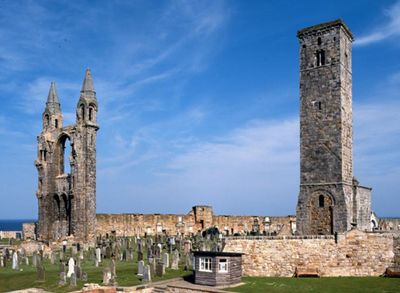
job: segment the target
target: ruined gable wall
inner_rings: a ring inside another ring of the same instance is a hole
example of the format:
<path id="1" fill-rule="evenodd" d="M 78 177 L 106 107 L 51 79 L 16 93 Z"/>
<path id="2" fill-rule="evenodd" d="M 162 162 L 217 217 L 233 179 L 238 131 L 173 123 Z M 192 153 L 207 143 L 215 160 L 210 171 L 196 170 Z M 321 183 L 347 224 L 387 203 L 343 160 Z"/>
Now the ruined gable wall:
<path id="1" fill-rule="evenodd" d="M 333 236 L 310 236 L 284 237 L 244 237 L 241 239 L 227 238 L 224 251 L 231 252 L 243 252 L 243 273 L 247 276 L 282 276 L 289 277 L 294 275 L 296 267 L 311 268 L 317 268 L 322 276 L 378 276 L 383 274 L 386 268 L 392 265 L 394 261 L 394 240 L 393 235 L 362 232 L 357 230 L 353 230 L 339 235 L 337 244 Z"/>

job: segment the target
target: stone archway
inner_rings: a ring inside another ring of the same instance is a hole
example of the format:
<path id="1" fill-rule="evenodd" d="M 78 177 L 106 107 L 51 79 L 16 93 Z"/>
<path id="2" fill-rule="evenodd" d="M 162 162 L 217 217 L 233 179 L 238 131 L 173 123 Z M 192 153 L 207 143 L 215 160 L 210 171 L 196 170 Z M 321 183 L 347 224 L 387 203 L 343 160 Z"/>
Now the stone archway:
<path id="1" fill-rule="evenodd" d="M 333 197 L 325 191 L 316 191 L 310 198 L 310 210 L 311 229 L 310 234 L 315 235 L 331 235 L 334 233 L 333 228 L 333 221 L 334 201 Z"/>

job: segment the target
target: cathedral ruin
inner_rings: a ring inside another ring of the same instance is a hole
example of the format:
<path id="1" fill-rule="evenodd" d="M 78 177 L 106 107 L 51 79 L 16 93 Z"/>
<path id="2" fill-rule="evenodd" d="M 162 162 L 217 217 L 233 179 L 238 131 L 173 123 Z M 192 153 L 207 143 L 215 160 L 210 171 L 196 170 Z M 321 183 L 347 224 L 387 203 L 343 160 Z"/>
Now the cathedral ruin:
<path id="1" fill-rule="evenodd" d="M 64 239 L 69 236 L 73 236 L 77 241 L 90 242 L 95 238 L 96 220 L 96 133 L 99 128 L 96 118 L 98 106 L 90 69 L 86 71 L 76 111 L 76 125 L 63 126 L 63 117 L 59 99 L 54 81 L 51 84 L 45 109 L 42 116 L 43 122 L 43 128 L 41 133 L 38 137 L 38 156 L 35 162 L 38 172 L 38 188 L 37 195 L 39 208 L 38 231 L 38 239 L 44 241 L 51 241 Z M 67 147 L 71 149 L 70 153 L 64 153 Z"/>
<path id="2" fill-rule="evenodd" d="M 154 214 L 96 214 L 96 134 L 99 127 L 97 120 L 98 104 L 90 70 L 86 71 L 76 111 L 76 124 L 68 126 L 63 126 L 63 116 L 55 85 L 52 82 L 43 116 L 43 129 L 38 138 L 38 156 L 35 162 L 38 172 L 38 192 L 39 216 L 37 233 L 38 239 L 47 242 L 63 240 L 68 238 L 87 243 L 93 242 L 96 236 L 114 233 L 118 236 L 163 235 L 190 235 L 215 227 L 226 236 L 243 235 L 291 236 L 296 235 L 331 235 L 348 231 L 354 228 L 363 231 L 369 231 L 377 227 L 378 219 L 371 220 L 371 188 L 361 186 L 353 176 L 352 83 L 352 47 L 353 35 L 343 21 L 338 20 L 299 30 L 297 35 L 300 43 L 300 188 L 296 216 L 274 217 L 266 215 L 260 216 L 245 216 L 215 215 L 210 206 L 195 206 L 186 214 L 170 214 L 166 215 Z"/>

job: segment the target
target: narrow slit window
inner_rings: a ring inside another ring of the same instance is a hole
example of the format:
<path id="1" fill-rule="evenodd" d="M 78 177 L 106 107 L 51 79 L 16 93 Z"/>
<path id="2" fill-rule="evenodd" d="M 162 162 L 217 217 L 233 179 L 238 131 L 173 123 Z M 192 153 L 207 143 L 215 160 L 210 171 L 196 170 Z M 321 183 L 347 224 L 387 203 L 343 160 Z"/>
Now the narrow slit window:
<path id="1" fill-rule="evenodd" d="M 55 128 L 58 128 L 58 119 L 55 119 Z"/>
<path id="2" fill-rule="evenodd" d="M 89 121 L 92 121 L 93 110 L 90 106 L 89 111 Z"/>
<path id="3" fill-rule="evenodd" d="M 319 207 L 323 208 L 324 206 L 324 195 L 320 195 L 319 198 Z"/>
<path id="4" fill-rule="evenodd" d="M 317 66 L 320 66 L 325 65 L 325 51 L 323 50 L 319 50 L 316 52 Z"/>

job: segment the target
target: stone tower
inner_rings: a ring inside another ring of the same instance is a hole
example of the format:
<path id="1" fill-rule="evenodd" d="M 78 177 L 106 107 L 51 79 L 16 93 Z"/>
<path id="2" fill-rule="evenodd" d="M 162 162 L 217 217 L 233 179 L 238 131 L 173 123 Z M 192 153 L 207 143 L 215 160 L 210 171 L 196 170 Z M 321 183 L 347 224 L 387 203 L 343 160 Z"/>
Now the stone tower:
<path id="1" fill-rule="evenodd" d="M 297 34 L 300 44 L 300 191 L 297 208 L 297 230 L 299 234 L 330 234 L 347 231 L 354 226 L 363 230 L 370 230 L 371 198 L 371 189 L 359 186 L 357 181 L 353 177 L 353 163 L 352 98 L 352 47 L 353 35 L 344 22 L 340 20 L 309 27 L 301 30 Z"/>
<path id="2" fill-rule="evenodd" d="M 75 240 L 89 243 L 94 241 L 96 220 L 96 133 L 99 128 L 96 118 L 98 109 L 98 105 L 91 75 L 90 70 L 87 70 L 85 76 L 76 111 L 76 125 L 63 126 L 63 117 L 55 85 L 52 81 L 45 109 L 43 115 L 43 128 L 41 133 L 38 137 L 38 157 L 35 163 L 39 174 L 37 195 L 39 208 L 38 233 L 38 238 L 43 241 L 55 241 L 71 237 Z M 65 153 L 68 146 L 70 153 Z M 69 163 L 70 172 L 66 171 Z"/>

